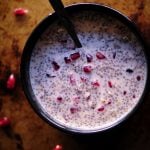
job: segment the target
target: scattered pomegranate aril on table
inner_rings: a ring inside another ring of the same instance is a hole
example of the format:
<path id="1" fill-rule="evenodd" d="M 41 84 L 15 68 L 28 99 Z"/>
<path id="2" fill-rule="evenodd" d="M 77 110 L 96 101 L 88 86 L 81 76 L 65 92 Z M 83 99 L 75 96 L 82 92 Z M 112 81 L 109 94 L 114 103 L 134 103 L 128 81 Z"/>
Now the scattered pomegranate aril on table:
<path id="1" fill-rule="evenodd" d="M 52 150 L 63 150 L 62 146 L 60 145 L 56 145 L 54 149 Z"/>
<path id="2" fill-rule="evenodd" d="M 2 127 L 9 126 L 11 122 L 9 121 L 11 120 L 6 117 L 2 117 L 4 118 L 0 118 L 0 127 Z"/>
<path id="3" fill-rule="evenodd" d="M 17 8 L 15 9 L 14 10 L 14 14 L 17 16 L 23 16 L 27 14 L 29 12 L 28 9 L 21 8 Z"/>
<path id="4" fill-rule="evenodd" d="M 7 89 L 10 90 L 14 89 L 16 84 L 16 80 L 14 74 L 10 74 L 10 76 L 8 78 L 6 85 Z"/>

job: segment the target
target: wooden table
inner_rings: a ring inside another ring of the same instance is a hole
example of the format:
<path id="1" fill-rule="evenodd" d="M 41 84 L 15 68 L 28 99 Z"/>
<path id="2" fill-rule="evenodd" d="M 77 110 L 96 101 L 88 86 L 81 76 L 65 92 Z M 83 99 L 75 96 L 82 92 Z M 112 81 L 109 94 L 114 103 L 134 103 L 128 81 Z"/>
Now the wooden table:
<path id="1" fill-rule="evenodd" d="M 78 137 L 67 135 L 50 126 L 43 121 L 32 109 L 24 95 L 21 87 L 20 80 L 20 75 L 19 71 L 20 61 L 21 56 L 24 45 L 31 32 L 42 19 L 46 16 L 53 11 L 49 4 L 48 0 L 1 0 L 0 3 L 0 117 L 6 116 L 11 118 L 11 126 L 6 128 L 0 128 L 0 150 L 51 150 L 57 144 L 61 144 L 65 150 L 105 150 L 109 148 L 116 150 L 150 150 L 150 94 L 146 97 L 144 102 L 137 113 L 123 126 L 116 132 L 110 133 L 103 135 L 91 137 Z M 83 1 L 75 0 L 62 0 L 66 6 L 73 3 L 84 2 L 94 2 L 104 4 L 112 7 L 118 10 L 129 17 L 134 20 L 137 25 L 140 29 L 145 39 L 150 47 L 150 0 L 81 0 Z M 5 87 L 6 80 L 8 76 L 11 72 L 15 74 L 17 78 L 17 85 L 16 89 L 12 92 L 7 91 Z M 27 8 L 29 11 L 28 15 L 21 17 L 17 17 L 13 15 L 13 10 L 19 7 Z"/>

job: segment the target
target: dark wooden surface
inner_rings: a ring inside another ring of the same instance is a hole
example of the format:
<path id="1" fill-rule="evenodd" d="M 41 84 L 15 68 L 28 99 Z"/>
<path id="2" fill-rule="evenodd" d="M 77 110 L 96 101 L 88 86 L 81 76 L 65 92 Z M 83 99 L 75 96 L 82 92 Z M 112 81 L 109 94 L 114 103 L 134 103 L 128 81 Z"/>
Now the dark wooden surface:
<path id="1" fill-rule="evenodd" d="M 109 149 L 120 150 L 150 150 L 150 94 L 145 98 L 144 102 L 137 113 L 124 125 L 118 130 L 104 135 L 85 137 L 78 136 L 78 137 L 67 135 L 53 128 L 48 125 L 36 115 L 27 101 L 22 90 L 20 82 L 20 76 L 19 72 L 20 60 L 23 48 L 26 41 L 31 32 L 41 20 L 51 12 L 53 11 L 47 0 L 1 0 L 0 3 L 0 117 L 7 116 L 11 119 L 11 126 L 6 128 L 0 128 L 0 150 L 50 150 L 57 144 L 61 144 L 65 150 L 105 150 Z M 62 0 L 66 6 L 73 3 L 84 2 L 92 2 L 101 3 L 112 7 L 120 11 L 124 14 L 131 18 L 137 25 L 140 29 L 143 35 L 146 42 L 150 45 L 150 0 L 81 0 L 83 1 L 75 0 Z M 8 76 L 11 72 L 16 74 L 17 80 L 17 85 L 16 89 L 12 92 L 6 91 L 5 86 L 6 80 Z M 21 17 L 16 17 L 13 13 L 13 9 L 20 7 L 29 9 L 28 15 Z"/>

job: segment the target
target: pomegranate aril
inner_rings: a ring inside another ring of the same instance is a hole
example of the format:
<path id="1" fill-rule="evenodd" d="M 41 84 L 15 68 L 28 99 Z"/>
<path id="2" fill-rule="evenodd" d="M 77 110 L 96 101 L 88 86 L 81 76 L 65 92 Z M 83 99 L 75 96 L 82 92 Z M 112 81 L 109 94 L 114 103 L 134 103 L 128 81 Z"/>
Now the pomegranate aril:
<path id="1" fill-rule="evenodd" d="M 88 62 L 92 62 L 93 58 L 93 56 L 89 54 L 86 55 L 87 61 Z"/>
<path id="2" fill-rule="evenodd" d="M 69 109 L 71 110 L 69 111 L 73 114 L 77 112 L 78 110 L 78 108 L 72 107 Z"/>
<path id="3" fill-rule="evenodd" d="M 97 111 L 101 111 L 99 112 L 104 111 L 104 107 L 103 106 L 97 109 L 99 110 Z"/>
<path id="4" fill-rule="evenodd" d="M 65 63 L 71 63 L 71 59 L 68 57 L 64 57 Z"/>
<path id="5" fill-rule="evenodd" d="M 80 58 L 80 53 L 78 52 L 71 54 L 70 57 L 72 60 L 76 60 L 76 59 Z"/>
<path id="6" fill-rule="evenodd" d="M 58 98 L 57 96 L 57 101 L 62 102 L 63 98 L 59 96 Z"/>
<path id="7" fill-rule="evenodd" d="M 101 52 L 97 52 L 96 55 L 97 58 L 100 59 L 105 59 L 106 58 Z"/>
<path id="8" fill-rule="evenodd" d="M 15 88 L 16 82 L 16 80 L 14 74 L 11 74 L 8 79 L 6 85 L 7 89 L 11 90 Z"/>
<path id="9" fill-rule="evenodd" d="M 88 65 L 83 67 L 83 71 L 86 73 L 91 73 L 91 72 L 93 69 L 91 65 Z"/>
<path id="10" fill-rule="evenodd" d="M 10 125 L 10 120 L 6 117 L 2 117 L 4 118 L 0 118 L 0 127 L 4 127 Z"/>
<path id="11" fill-rule="evenodd" d="M 99 87 L 100 85 L 101 84 L 97 81 L 94 81 L 90 83 L 94 86 L 92 87 Z"/>
<path id="12" fill-rule="evenodd" d="M 28 12 L 28 10 L 23 8 L 17 8 L 14 10 L 14 14 L 17 16 L 23 16 L 27 14 Z"/>
<path id="13" fill-rule="evenodd" d="M 52 62 L 52 63 L 54 70 L 57 70 L 55 71 L 59 70 L 60 67 L 57 62 L 53 61 Z"/>
<path id="14" fill-rule="evenodd" d="M 108 85 L 111 89 L 113 87 L 112 84 L 112 82 L 110 81 L 108 81 Z"/>
<path id="15" fill-rule="evenodd" d="M 141 79 L 141 77 L 139 76 L 137 76 L 137 81 L 140 81 Z"/>
<path id="16" fill-rule="evenodd" d="M 52 150 L 63 150 L 61 145 L 56 145 L 54 149 Z"/>

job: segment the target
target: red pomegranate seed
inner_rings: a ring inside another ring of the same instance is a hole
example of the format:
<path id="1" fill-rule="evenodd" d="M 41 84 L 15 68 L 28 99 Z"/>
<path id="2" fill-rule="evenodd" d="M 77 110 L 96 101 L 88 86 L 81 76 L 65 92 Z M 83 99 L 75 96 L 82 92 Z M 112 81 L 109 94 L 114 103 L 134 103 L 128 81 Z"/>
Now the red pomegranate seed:
<path id="1" fill-rule="evenodd" d="M 140 81 L 141 79 L 141 77 L 139 76 L 137 76 L 137 81 Z"/>
<path id="2" fill-rule="evenodd" d="M 57 96 L 57 101 L 62 102 L 63 98 L 59 96 L 58 98 Z"/>
<path id="3" fill-rule="evenodd" d="M 125 91 L 122 93 L 125 95 L 128 93 Z"/>
<path id="4" fill-rule="evenodd" d="M 92 55 L 88 54 L 86 55 L 87 61 L 88 62 L 92 62 L 93 59 Z"/>
<path id="5" fill-rule="evenodd" d="M 4 118 L 0 118 L 0 127 L 4 127 L 10 125 L 10 120 L 6 117 L 2 117 Z"/>
<path id="6" fill-rule="evenodd" d="M 98 107 L 98 111 L 104 111 L 104 107 L 103 106 L 99 108 Z"/>
<path id="7" fill-rule="evenodd" d="M 14 74 L 11 74 L 8 79 L 6 85 L 7 89 L 11 90 L 15 88 L 16 82 L 16 80 Z"/>
<path id="8" fill-rule="evenodd" d="M 55 71 L 59 70 L 60 67 L 57 62 L 53 61 L 52 62 L 52 63 L 54 70 L 57 70 Z"/>
<path id="9" fill-rule="evenodd" d="M 90 83 L 95 87 L 99 87 L 100 85 L 101 84 L 97 81 L 94 81 Z"/>
<path id="10" fill-rule="evenodd" d="M 65 63 L 71 63 L 71 59 L 68 57 L 64 57 Z"/>
<path id="11" fill-rule="evenodd" d="M 17 16 L 23 16 L 27 14 L 28 12 L 28 10 L 23 8 L 17 8 L 14 10 L 14 14 Z"/>
<path id="12" fill-rule="evenodd" d="M 70 57 L 72 60 L 76 60 L 76 59 L 80 58 L 80 53 L 78 52 L 71 54 Z"/>
<path id="13" fill-rule="evenodd" d="M 105 59 L 106 58 L 101 52 L 97 52 L 96 55 L 97 58 L 100 59 Z"/>
<path id="14" fill-rule="evenodd" d="M 90 73 L 93 69 L 91 65 L 87 65 L 83 67 L 83 71 L 86 73 Z"/>
<path id="15" fill-rule="evenodd" d="M 63 150 L 61 145 L 56 145 L 54 149 L 52 150 Z"/>
<path id="16" fill-rule="evenodd" d="M 77 112 L 78 110 L 78 108 L 72 107 L 69 109 L 71 110 L 69 111 L 73 114 Z"/>
<path id="17" fill-rule="evenodd" d="M 108 81 L 108 85 L 111 89 L 112 87 L 112 82 L 110 81 Z"/>

